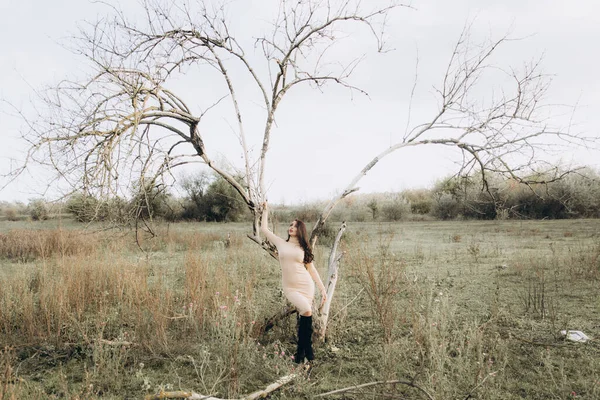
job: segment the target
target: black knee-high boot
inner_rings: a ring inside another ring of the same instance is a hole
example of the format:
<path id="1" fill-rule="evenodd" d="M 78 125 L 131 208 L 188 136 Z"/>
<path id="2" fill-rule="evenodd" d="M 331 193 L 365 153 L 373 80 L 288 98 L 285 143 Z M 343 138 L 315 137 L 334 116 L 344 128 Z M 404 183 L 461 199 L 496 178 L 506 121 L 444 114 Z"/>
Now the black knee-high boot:
<path id="1" fill-rule="evenodd" d="M 300 363 L 304 361 L 305 357 L 308 361 L 312 361 L 314 358 L 314 354 L 312 346 L 312 336 L 313 332 L 312 321 L 312 316 L 300 316 L 298 331 L 298 348 L 294 359 L 296 363 Z"/>
<path id="2" fill-rule="evenodd" d="M 312 322 L 312 316 L 305 317 L 305 344 L 304 348 L 306 359 L 311 362 L 314 358 L 314 354 L 312 344 L 313 327 Z"/>
<path id="3" fill-rule="evenodd" d="M 304 332 L 303 323 L 304 325 L 302 318 L 304 317 L 299 316 L 297 320 L 298 332 L 297 350 L 294 356 L 294 361 L 297 363 L 302 363 L 305 357 L 304 341 L 303 339 L 304 335 L 303 330 Z"/>

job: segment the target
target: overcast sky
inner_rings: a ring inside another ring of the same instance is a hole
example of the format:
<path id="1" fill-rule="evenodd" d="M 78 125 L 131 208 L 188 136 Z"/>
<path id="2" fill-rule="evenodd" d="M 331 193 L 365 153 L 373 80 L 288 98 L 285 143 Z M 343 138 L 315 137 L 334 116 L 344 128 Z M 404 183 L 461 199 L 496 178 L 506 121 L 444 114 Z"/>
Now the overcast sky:
<path id="1" fill-rule="evenodd" d="M 418 76 L 412 114 L 412 124 L 428 121 L 436 110 L 432 87 L 439 84 L 453 47 L 466 21 L 474 20 L 472 35 L 474 40 L 499 37 L 510 30 L 511 36 L 525 39 L 509 44 L 498 53 L 497 62 L 503 66 L 519 66 L 543 55 L 543 71 L 553 76 L 546 102 L 557 105 L 556 116 L 559 125 L 572 117 L 577 131 L 597 133 L 600 125 L 600 3 L 596 0 L 502 0 L 413 1 L 414 10 L 400 9 L 392 13 L 387 39 L 390 52 L 382 55 L 373 51 L 374 42 L 367 36 L 359 33 L 341 43 L 339 56 L 355 51 L 366 56 L 350 81 L 370 93 L 367 97 L 329 86 L 323 93 L 305 88 L 292 93 L 282 104 L 273 133 L 267 169 L 270 202 L 294 203 L 327 198 L 344 188 L 349 182 L 375 155 L 402 138 L 407 121 L 408 107 L 418 53 Z M 91 22 L 107 12 L 106 6 L 84 0 L 0 0 L 1 61 L 0 66 L 0 98 L 27 112 L 36 89 L 58 82 L 65 77 L 83 75 L 87 68 L 85 61 L 64 48 L 72 44 L 70 38 L 86 20 Z M 430 186 L 437 179 L 457 171 L 457 153 L 433 147 L 398 151 L 379 164 L 359 183 L 362 192 L 398 191 L 405 188 Z M 19 137 L 25 125 L 4 102 L 0 107 L 0 130 L 3 139 L 0 148 L 0 168 L 4 173 L 21 160 L 26 144 Z M 224 107 L 222 112 L 215 110 L 207 124 L 215 133 L 207 136 L 207 149 L 214 159 L 228 159 L 236 165 L 240 157 L 236 138 L 229 127 L 235 123 Z M 265 28 L 265 22 L 272 12 L 265 1 L 237 0 L 230 2 L 232 24 L 238 34 Z M 189 82 L 174 82 L 181 95 L 197 110 L 205 108 L 216 95 L 224 94 L 222 86 L 214 86 L 211 80 L 192 76 Z M 0 192 L 0 200 L 27 200 L 40 195 L 45 189 L 46 174 L 34 169 Z M 600 168 L 600 154 L 583 150 L 574 154 L 563 153 L 562 162 L 572 161 Z M 243 100 L 242 109 L 249 121 L 261 119 L 259 107 L 248 90 Z M 261 130 L 248 132 L 256 153 L 259 149 Z M 127 11 L 135 9 L 135 0 L 121 0 L 120 4 Z M 575 115 L 567 114 L 561 105 L 578 105 Z"/>

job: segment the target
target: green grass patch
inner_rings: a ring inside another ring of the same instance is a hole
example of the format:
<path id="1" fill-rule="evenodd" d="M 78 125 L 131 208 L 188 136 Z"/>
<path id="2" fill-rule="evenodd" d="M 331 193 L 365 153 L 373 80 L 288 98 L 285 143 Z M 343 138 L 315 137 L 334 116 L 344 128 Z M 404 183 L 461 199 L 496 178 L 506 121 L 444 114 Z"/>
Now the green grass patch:
<path id="1" fill-rule="evenodd" d="M 565 220 L 561 221 L 475 221 L 371 223 L 351 223 L 341 247 L 345 253 L 332 306 L 326 342 L 316 344 L 317 359 L 309 381 L 304 376 L 273 394 L 271 398 L 305 398 L 328 391 L 374 381 L 398 380 L 411 381 L 436 399 L 543 399 L 600 398 L 600 316 L 597 311 L 600 305 L 600 220 Z M 0 251 L 0 398 L 138 398 L 162 390 L 191 390 L 220 397 L 237 397 L 261 388 L 295 369 L 289 358 L 295 348 L 295 317 L 289 317 L 265 335 L 257 335 L 255 327 L 286 305 L 280 289 L 280 270 L 276 262 L 245 236 L 249 229 L 246 224 L 186 223 L 158 226 L 155 237 L 140 235 L 137 244 L 132 233 L 80 231 L 84 226 L 46 221 L 38 223 L 1 222 L 2 239 L 11 243 Z M 333 397 L 346 399 L 383 398 L 427 398 L 423 391 L 401 384 L 356 389 Z M 566 342 L 559 333 L 563 329 L 581 330 L 593 339 L 585 344 Z M 328 249 L 322 246 L 316 250 L 316 263 L 324 279 Z M 29 249 L 26 257 L 13 257 L 17 246 Z"/>

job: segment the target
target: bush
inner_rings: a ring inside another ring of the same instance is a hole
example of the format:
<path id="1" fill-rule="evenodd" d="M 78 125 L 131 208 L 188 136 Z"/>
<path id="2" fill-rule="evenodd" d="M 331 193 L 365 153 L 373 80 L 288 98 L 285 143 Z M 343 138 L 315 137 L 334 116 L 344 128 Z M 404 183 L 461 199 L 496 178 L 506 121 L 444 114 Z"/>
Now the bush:
<path id="1" fill-rule="evenodd" d="M 373 219 L 373 214 L 371 210 L 357 209 L 353 209 L 350 214 L 349 219 L 350 221 L 361 222 L 369 221 Z"/>
<path id="2" fill-rule="evenodd" d="M 168 205 L 169 200 L 171 196 L 164 184 L 157 183 L 155 180 L 148 179 L 139 183 L 138 187 L 135 190 L 134 196 L 130 203 L 130 209 L 135 218 L 143 218 L 152 219 L 156 218 L 173 219 L 172 213 Z"/>
<path id="3" fill-rule="evenodd" d="M 225 179 L 218 177 L 208 186 L 204 200 L 204 213 L 206 221 L 227 222 L 234 222 L 240 220 L 247 208 L 245 203 L 239 194 Z"/>
<path id="4" fill-rule="evenodd" d="M 390 201 L 385 203 L 382 208 L 383 216 L 386 221 L 397 221 L 401 219 L 408 214 L 409 210 L 408 204 L 399 196 L 395 196 L 395 198 Z"/>
<path id="5" fill-rule="evenodd" d="M 277 208 L 278 209 L 273 209 L 270 211 L 270 215 L 273 223 L 277 224 L 281 223 L 286 224 L 290 222 L 295 219 L 295 216 L 293 212 L 289 210 Z"/>
<path id="6" fill-rule="evenodd" d="M 32 220 L 37 221 L 42 221 L 48 219 L 48 212 L 46 204 L 43 199 L 35 199 L 30 201 L 28 208 L 29 210 L 29 214 Z"/>
<path id="7" fill-rule="evenodd" d="M 7 220 L 10 221 L 18 221 L 19 218 L 18 215 L 16 208 L 11 207 L 4 209 L 4 214 Z"/>
<path id="8" fill-rule="evenodd" d="M 233 222 L 241 220 L 247 212 L 247 206 L 237 191 L 232 187 L 230 183 L 220 176 L 211 176 L 206 173 L 201 173 L 191 177 L 183 177 L 181 186 L 187 194 L 181 206 L 180 214 L 182 219 L 204 221 L 227 222 Z"/>
<path id="9" fill-rule="evenodd" d="M 422 215 L 431 213 L 432 205 L 433 203 L 431 199 L 419 199 L 421 200 L 416 200 L 410 203 L 411 211 L 414 214 L 418 214 Z"/>
<path id="10" fill-rule="evenodd" d="M 372 199 L 371 199 L 367 205 L 371 213 L 373 221 L 374 220 L 376 220 L 379 214 L 379 206 L 376 199 L 374 198 Z M 363 221 L 358 221 L 361 222 Z"/>
<path id="11" fill-rule="evenodd" d="M 181 218 L 185 220 L 194 220 L 201 221 L 206 219 L 205 210 L 205 198 L 206 191 L 212 179 L 210 175 L 204 171 L 194 175 L 185 175 L 181 177 L 179 184 L 186 194 L 182 204 Z"/>
<path id="12" fill-rule="evenodd" d="M 437 197 L 437 198 L 432 211 L 432 214 L 436 217 L 443 220 L 453 219 L 457 217 L 459 213 L 459 206 L 458 202 L 454 199 L 452 195 L 445 193 Z"/>
<path id="13" fill-rule="evenodd" d="M 334 241 L 339 229 L 333 227 L 330 223 L 325 223 L 322 228 L 319 234 L 317 242 L 320 245 L 329 247 L 333 246 Z M 310 229 L 309 227 L 306 228 Z M 309 233 L 310 235 L 310 230 Z"/>
<path id="14" fill-rule="evenodd" d="M 410 209 L 413 214 L 419 214 L 423 215 L 431 212 L 433 206 L 432 191 L 424 189 L 419 190 L 407 190 L 403 192 L 403 196 L 406 198 L 410 205 Z"/>
<path id="15" fill-rule="evenodd" d="M 79 193 L 73 195 L 68 199 L 66 207 L 67 212 L 73 215 L 77 221 L 86 223 L 94 221 L 103 222 L 109 222 L 107 221 L 122 223 L 127 221 L 129 213 L 129 206 L 126 201 L 118 197 L 106 200 L 99 200 L 92 196 Z"/>
<path id="16" fill-rule="evenodd" d="M 78 222 L 89 222 L 95 219 L 98 214 L 98 208 L 99 202 L 95 198 L 91 196 L 87 196 L 83 194 L 75 194 L 70 197 L 67 202 L 66 208 L 68 213 L 72 214 Z"/>
<path id="17" fill-rule="evenodd" d="M 561 219 L 571 217 L 565 203 L 561 198 L 566 196 L 557 195 L 555 184 L 553 189 L 544 185 L 532 185 L 532 187 L 518 186 L 512 189 L 508 194 L 504 203 L 504 207 L 510 209 L 513 216 L 520 218 L 542 219 L 546 218 L 555 219 Z"/>
<path id="18" fill-rule="evenodd" d="M 497 210 L 494 198 L 491 197 L 490 194 L 484 191 L 478 191 L 469 195 L 469 199 L 463 201 L 461 213 L 462 213 L 464 217 L 474 219 L 479 219 L 492 220 L 497 218 Z"/>
<path id="19" fill-rule="evenodd" d="M 295 212 L 296 218 L 306 223 L 309 221 L 313 222 L 317 220 L 320 214 L 320 209 L 316 205 L 312 204 L 304 204 Z"/>

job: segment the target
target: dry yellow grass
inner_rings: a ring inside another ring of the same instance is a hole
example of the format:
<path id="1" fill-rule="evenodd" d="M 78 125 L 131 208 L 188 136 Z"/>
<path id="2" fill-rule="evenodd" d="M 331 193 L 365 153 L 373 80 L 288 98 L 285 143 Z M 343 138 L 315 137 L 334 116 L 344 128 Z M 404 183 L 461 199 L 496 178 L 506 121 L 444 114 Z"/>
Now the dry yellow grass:
<path id="1" fill-rule="evenodd" d="M 98 240 L 97 235 L 91 235 L 83 231 L 63 230 L 31 230 L 20 229 L 16 230 L 12 230 L 4 234 L 0 234 L 0 257 L 22 262 L 32 261 L 41 258 L 48 258 L 56 255 L 63 256 L 90 254 L 94 252 L 98 245 Z"/>
<path id="2" fill-rule="evenodd" d="M 132 235 L 55 230 L 7 232 L 2 240 L 18 249 L 3 246 L 0 279 L 0 398 L 135 398 L 174 387 L 230 398 L 262 387 L 294 368 L 288 357 L 294 350 L 295 324 L 292 317 L 265 336 L 255 338 L 252 327 L 277 312 L 284 303 L 277 264 L 233 225 L 181 225 L 160 227 L 156 238 L 140 236 L 141 252 Z M 418 223 L 350 226 L 344 247 L 345 255 L 328 330 L 329 342 L 317 345 L 318 362 L 310 384 L 293 385 L 275 395 L 280 398 L 297 398 L 372 380 L 409 378 L 437 398 L 465 398 L 469 393 L 487 399 L 567 397 L 573 390 L 579 398 L 593 399 L 600 395 L 600 354 L 596 345 L 579 346 L 563 342 L 555 333 L 561 328 L 579 328 L 595 338 L 600 317 L 591 312 L 600 299 L 596 289 L 600 273 L 600 224 L 596 221 L 555 222 L 549 223 Z M 344 393 L 347 398 L 394 396 L 417 398 L 423 394 L 410 387 L 377 387 L 372 392 Z M 544 291 L 545 310 L 528 311 L 524 300 L 539 301 L 540 289 Z M 322 272 L 327 252 L 318 248 L 317 260 Z M 452 240 L 458 231 L 464 240 Z"/>

